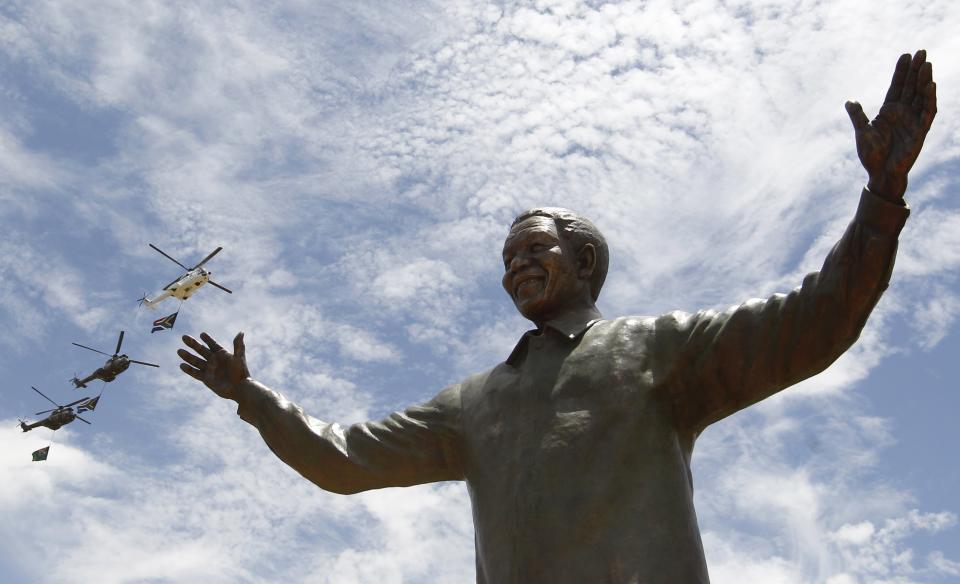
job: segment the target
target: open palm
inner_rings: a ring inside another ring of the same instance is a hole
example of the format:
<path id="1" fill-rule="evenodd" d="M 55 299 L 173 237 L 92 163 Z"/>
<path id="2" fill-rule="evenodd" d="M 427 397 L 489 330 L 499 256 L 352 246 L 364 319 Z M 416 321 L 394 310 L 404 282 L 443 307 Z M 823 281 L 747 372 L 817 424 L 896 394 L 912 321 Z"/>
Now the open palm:
<path id="1" fill-rule="evenodd" d="M 932 64 L 926 61 L 926 51 L 920 50 L 911 58 L 909 54 L 902 55 L 897 63 L 891 84 L 879 113 L 871 122 L 858 102 L 847 102 L 846 108 L 855 129 L 857 150 L 860 159 L 869 176 L 868 188 L 876 194 L 898 202 L 907 188 L 907 175 L 917 158 L 936 113 L 936 85 L 932 80 Z"/>
<path id="2" fill-rule="evenodd" d="M 176 351 L 184 362 L 179 366 L 183 372 L 200 381 L 222 398 L 237 400 L 237 388 L 249 375 L 245 357 L 244 333 L 239 333 L 234 340 L 234 352 L 230 353 L 206 332 L 201 334 L 202 343 L 187 335 L 182 336 L 183 341 L 195 354 L 183 349 Z"/>

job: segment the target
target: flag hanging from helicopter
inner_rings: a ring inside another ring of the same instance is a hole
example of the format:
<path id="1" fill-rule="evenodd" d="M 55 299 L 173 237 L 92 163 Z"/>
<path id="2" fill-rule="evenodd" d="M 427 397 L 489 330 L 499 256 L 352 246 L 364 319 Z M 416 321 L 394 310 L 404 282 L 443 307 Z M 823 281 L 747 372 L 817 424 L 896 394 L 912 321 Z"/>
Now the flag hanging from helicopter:
<path id="1" fill-rule="evenodd" d="M 48 446 L 37 450 L 32 453 L 32 461 L 36 462 L 37 461 L 45 461 L 47 458 L 50 446 Z"/>
<path id="2" fill-rule="evenodd" d="M 150 333 L 153 333 L 167 329 L 172 329 L 178 314 L 179 310 L 172 314 L 162 318 L 158 319 L 153 322 L 153 327 Z"/>
<path id="3" fill-rule="evenodd" d="M 77 412 L 80 413 L 87 411 L 94 411 L 97 404 L 101 396 L 96 396 L 98 397 L 91 398 L 84 402 L 80 403 L 77 407 Z"/>

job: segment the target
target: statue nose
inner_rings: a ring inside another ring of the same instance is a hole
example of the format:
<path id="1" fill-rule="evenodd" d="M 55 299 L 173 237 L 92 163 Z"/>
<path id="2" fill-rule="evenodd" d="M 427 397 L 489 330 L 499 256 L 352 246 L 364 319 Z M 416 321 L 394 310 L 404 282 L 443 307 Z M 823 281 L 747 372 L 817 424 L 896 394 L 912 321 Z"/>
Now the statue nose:
<path id="1" fill-rule="evenodd" d="M 526 266 L 530 263 L 529 257 L 525 254 L 520 253 L 513 257 L 510 263 L 510 271 L 515 273 L 520 269 Z"/>

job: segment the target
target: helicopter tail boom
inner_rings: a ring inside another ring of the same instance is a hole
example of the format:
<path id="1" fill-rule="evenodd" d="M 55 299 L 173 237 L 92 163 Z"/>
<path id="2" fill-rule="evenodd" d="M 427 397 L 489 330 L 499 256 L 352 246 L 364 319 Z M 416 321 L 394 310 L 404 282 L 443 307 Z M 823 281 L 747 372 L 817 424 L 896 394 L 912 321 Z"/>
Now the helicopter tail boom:
<path id="1" fill-rule="evenodd" d="M 152 310 L 156 308 L 156 306 L 164 300 L 173 294 L 170 290 L 163 289 L 151 298 L 144 294 L 138 301 L 140 306 L 145 306 Z"/>
<path id="2" fill-rule="evenodd" d="M 41 422 L 28 423 L 21 419 L 19 421 L 19 425 L 23 432 L 27 432 L 42 425 Z"/>

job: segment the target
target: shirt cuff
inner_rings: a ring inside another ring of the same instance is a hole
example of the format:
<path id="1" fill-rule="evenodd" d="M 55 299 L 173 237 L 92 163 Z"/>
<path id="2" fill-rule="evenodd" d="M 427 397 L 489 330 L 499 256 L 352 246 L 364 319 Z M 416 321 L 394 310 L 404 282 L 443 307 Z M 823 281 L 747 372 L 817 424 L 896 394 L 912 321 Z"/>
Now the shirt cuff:
<path id="1" fill-rule="evenodd" d="M 271 397 L 272 392 L 265 386 L 247 377 L 237 388 L 237 400 L 238 406 L 237 413 L 240 418 L 258 428 L 261 415 L 267 402 Z"/>
<path id="2" fill-rule="evenodd" d="M 864 186 L 855 218 L 856 221 L 878 232 L 896 237 L 903 228 L 911 210 L 905 203 L 901 204 L 889 201 L 872 193 Z"/>

